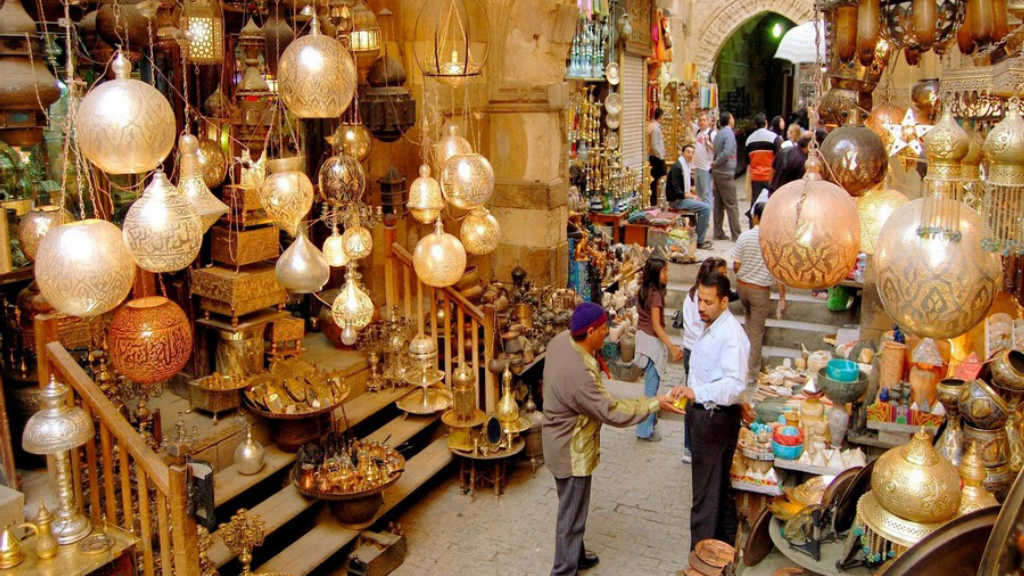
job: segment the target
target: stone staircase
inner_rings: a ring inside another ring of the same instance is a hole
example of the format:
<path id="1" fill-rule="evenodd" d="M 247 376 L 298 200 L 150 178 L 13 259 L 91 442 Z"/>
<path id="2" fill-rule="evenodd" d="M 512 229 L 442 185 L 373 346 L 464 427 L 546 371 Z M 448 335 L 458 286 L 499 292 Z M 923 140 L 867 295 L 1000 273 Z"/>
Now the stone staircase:
<path id="1" fill-rule="evenodd" d="M 860 309 L 856 306 L 844 312 L 832 312 L 827 309 L 825 299 L 813 296 L 809 290 L 787 289 L 787 307 L 782 319 L 774 318 L 774 310 L 779 298 L 778 292 L 772 289 L 772 315 L 767 319 L 762 355 L 765 366 L 779 365 L 787 358 L 796 358 L 801 355 L 801 345 L 810 351 L 831 349 L 831 345 L 825 342 L 822 338 L 835 334 L 841 328 L 858 326 Z M 681 345 L 683 331 L 671 328 L 671 321 L 677 310 L 681 309 L 690 288 L 695 282 L 699 264 L 670 264 L 670 271 L 665 314 L 669 333 Z M 745 322 L 743 305 L 737 301 L 730 304 L 730 310 L 741 322 Z"/>

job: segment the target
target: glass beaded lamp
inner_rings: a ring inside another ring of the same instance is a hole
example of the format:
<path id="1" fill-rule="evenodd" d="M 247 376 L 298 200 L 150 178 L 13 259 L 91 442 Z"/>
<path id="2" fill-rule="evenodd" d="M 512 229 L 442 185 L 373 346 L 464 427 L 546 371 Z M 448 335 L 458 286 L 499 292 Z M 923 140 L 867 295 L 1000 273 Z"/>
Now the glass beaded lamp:
<path id="1" fill-rule="evenodd" d="M 195 64 L 204 65 L 218 64 L 224 61 L 224 24 L 218 0 L 186 0 L 182 9 L 181 26 L 186 36 L 185 55 L 187 60 Z"/>
<path id="2" fill-rule="evenodd" d="M 486 208 L 481 207 L 471 210 L 462 223 L 460 231 L 460 238 L 468 254 L 479 255 L 489 254 L 497 248 L 500 238 L 500 225 L 492 214 Z"/>
<path id="3" fill-rule="evenodd" d="M 460 280 L 465 270 L 467 257 L 465 249 L 460 241 L 454 236 L 445 232 L 441 219 L 435 221 L 435 231 L 421 238 L 414 249 L 413 256 L 414 269 L 418 278 L 429 286 L 438 287 L 451 286 Z"/>
<path id="4" fill-rule="evenodd" d="M 183 269 L 196 259 L 200 250 L 204 231 L 200 217 L 193 206 L 170 182 L 162 171 L 156 171 L 142 195 L 129 208 L 124 220 L 122 234 L 125 243 L 140 268 L 154 273 L 171 272 Z"/>
<path id="5" fill-rule="evenodd" d="M 112 223 L 97 219 L 87 219 L 55 227 L 49 231 L 39 246 L 35 267 L 35 276 L 42 295 L 56 310 L 70 316 L 92 318 L 113 309 L 129 294 L 135 277 L 135 263 L 122 238 L 121 230 Z"/>
<path id="6" fill-rule="evenodd" d="M 275 224 L 291 236 L 296 236 L 302 219 L 311 209 L 314 195 L 312 183 L 303 170 L 303 158 L 299 156 L 270 160 L 268 164 L 270 172 L 260 188 L 260 202 L 269 217 L 274 220 Z"/>
<path id="7" fill-rule="evenodd" d="M 426 164 L 422 164 L 419 169 L 419 175 L 410 186 L 407 207 L 415 219 L 425 224 L 434 222 L 439 216 L 445 205 L 440 186 L 437 180 L 431 176 L 430 167 Z"/>
<path id="8" fill-rule="evenodd" d="M 304 231 L 300 229 L 294 241 L 281 255 L 278 259 L 275 268 L 276 277 L 279 284 L 291 293 L 300 294 L 314 293 L 322 289 L 330 277 L 330 268 L 327 260 L 324 255 L 306 236 Z"/>
<path id="9" fill-rule="evenodd" d="M 373 302 L 363 289 L 359 285 L 355 271 L 355 264 L 350 262 L 347 268 L 345 282 L 332 304 L 331 313 L 333 319 L 338 326 L 342 328 L 342 340 L 347 345 L 355 344 L 356 332 L 367 326 L 372 320 L 374 311 Z"/>
<path id="10" fill-rule="evenodd" d="M 462 210 L 468 210 L 483 206 L 491 196 L 494 186 L 494 173 L 489 161 L 482 155 L 475 153 L 454 155 L 447 160 L 441 175 L 441 188 L 447 202 Z"/>
<path id="11" fill-rule="evenodd" d="M 111 361 L 116 371 L 132 382 L 144 384 L 153 384 L 167 380 L 176 374 L 184 367 L 192 353 L 192 335 L 190 323 L 184 312 L 177 304 L 161 295 L 130 300 L 116 311 L 106 334 Z"/>
<path id="12" fill-rule="evenodd" d="M 180 175 L 178 189 L 185 198 L 195 209 L 201 219 L 203 234 L 223 215 L 227 213 L 228 207 L 211 192 L 205 181 L 198 154 L 199 148 L 199 141 L 195 136 L 185 133 L 179 139 Z"/>
<path id="13" fill-rule="evenodd" d="M 314 17 L 311 22 L 311 33 L 291 42 L 280 58 L 278 64 L 278 91 L 287 108 L 299 118 L 335 118 L 341 116 L 353 99 L 357 78 L 357 71 L 351 56 L 340 42 L 320 33 L 318 18 Z"/>
<path id="14" fill-rule="evenodd" d="M 168 101 L 158 90 L 146 83 L 130 78 L 131 64 L 123 54 L 118 52 L 111 65 L 116 79 L 101 83 L 87 93 L 80 103 L 75 117 L 78 141 L 82 154 L 102 171 L 111 174 L 138 174 L 148 172 L 156 168 L 172 150 L 177 132 L 175 117 Z"/>

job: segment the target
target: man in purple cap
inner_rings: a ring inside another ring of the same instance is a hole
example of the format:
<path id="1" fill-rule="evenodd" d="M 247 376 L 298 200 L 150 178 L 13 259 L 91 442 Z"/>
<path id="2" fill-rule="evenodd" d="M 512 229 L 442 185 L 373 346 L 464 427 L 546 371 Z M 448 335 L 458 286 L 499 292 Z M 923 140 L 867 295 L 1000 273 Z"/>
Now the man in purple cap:
<path id="1" fill-rule="evenodd" d="M 600 460 L 600 430 L 603 422 L 621 428 L 634 425 L 661 408 L 676 412 L 668 395 L 653 398 L 621 399 L 613 398 L 604 387 L 596 355 L 609 332 L 607 312 L 598 304 L 582 303 L 573 312 L 569 329 L 556 335 L 548 344 L 543 375 L 544 389 L 544 420 L 542 434 L 545 461 L 555 478 L 559 501 L 556 530 L 556 551 L 551 576 L 574 575 L 579 570 L 590 568 L 598 562 L 597 556 L 585 551 L 583 541 L 591 488 L 591 474 Z"/>

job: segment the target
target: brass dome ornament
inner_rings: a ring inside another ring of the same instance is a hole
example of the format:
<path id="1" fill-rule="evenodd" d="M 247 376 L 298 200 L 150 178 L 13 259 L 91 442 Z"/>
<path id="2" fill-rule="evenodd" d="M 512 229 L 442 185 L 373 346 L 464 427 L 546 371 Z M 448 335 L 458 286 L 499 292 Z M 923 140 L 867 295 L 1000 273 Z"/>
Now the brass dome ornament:
<path id="1" fill-rule="evenodd" d="M 960 479 L 955 467 L 935 451 L 929 434 L 922 428 L 904 445 L 891 449 L 878 458 L 872 474 L 871 487 L 876 497 L 884 508 L 900 517 L 914 522 L 931 523 L 949 520 L 956 514 L 960 500 Z"/>
<path id="2" fill-rule="evenodd" d="M 483 155 L 476 153 L 452 155 L 445 163 L 441 176 L 441 190 L 447 202 L 460 209 L 465 210 L 481 207 L 487 202 L 493 192 L 494 184 L 494 173 L 490 163 Z"/>
<path id="3" fill-rule="evenodd" d="M 860 222 L 860 250 L 867 254 L 874 254 L 877 241 L 882 227 L 892 214 L 900 207 L 910 201 L 902 192 L 881 185 L 867 191 L 864 195 L 857 198 L 857 209 Z"/>
<path id="4" fill-rule="evenodd" d="M 199 215 L 193 206 L 170 182 L 164 173 L 158 170 L 153 175 L 151 181 L 142 194 L 129 208 L 124 220 L 122 233 L 124 241 L 139 267 L 152 273 L 171 272 L 183 269 L 193 262 L 198 255 L 202 244 L 204 229 Z"/>
<path id="5" fill-rule="evenodd" d="M 437 180 L 431 176 L 430 167 L 426 164 L 422 164 L 419 168 L 419 175 L 410 186 L 407 207 L 414 218 L 420 222 L 426 224 L 433 223 L 440 215 L 445 205 L 440 186 Z"/>
<path id="6" fill-rule="evenodd" d="M 1024 253 L 1024 121 L 1020 113 L 1020 100 L 1012 97 L 1007 106 L 1004 119 L 992 128 L 985 140 L 983 151 L 988 166 L 983 209 L 991 233 L 985 237 L 986 249 L 1002 252 Z"/>
<path id="7" fill-rule="evenodd" d="M 923 337 L 953 338 L 969 330 L 983 318 L 998 291 L 1001 268 L 999 257 L 982 249 L 982 239 L 987 233 L 987 228 L 977 212 L 959 202 L 946 198 L 936 197 L 908 202 L 894 212 L 882 227 L 875 245 L 874 263 L 876 268 L 878 293 L 885 310 L 907 332 Z M 945 215 L 946 223 L 937 223 L 928 213 Z"/>
<path id="8" fill-rule="evenodd" d="M 71 316 L 90 319 L 114 309 L 128 294 L 134 281 L 136 266 L 130 252 L 123 242 L 121 229 L 109 222 L 95 218 L 61 225 L 50 230 L 38 247 L 35 274 L 42 296 L 58 311 Z"/>
<path id="9" fill-rule="evenodd" d="M 287 108 L 299 118 L 335 118 L 341 116 L 352 101 L 357 80 L 357 70 L 350 54 L 339 41 L 320 34 L 319 19 L 312 17 L 310 34 L 293 40 L 281 55 L 278 64 L 279 79 L 278 90 Z"/>
<path id="10" fill-rule="evenodd" d="M 421 238 L 414 249 L 413 256 L 414 269 L 418 278 L 428 285 L 435 287 L 444 287 L 453 285 L 460 280 L 465 270 L 467 257 L 465 249 L 460 241 L 454 236 L 445 232 L 441 218 L 437 218 L 434 232 Z"/>
<path id="11" fill-rule="evenodd" d="M 488 18 L 485 2 L 481 0 L 424 0 L 416 20 L 414 34 L 415 60 L 424 77 L 435 79 L 451 85 L 457 86 L 482 74 L 489 53 Z"/>
<path id="12" fill-rule="evenodd" d="M 460 230 L 460 238 L 468 254 L 479 255 L 489 254 L 497 248 L 500 240 L 501 230 L 497 219 L 484 207 L 475 208 L 464 218 Z"/>
<path id="13" fill-rule="evenodd" d="M 841 282 L 855 265 L 860 246 L 860 226 L 856 204 L 847 192 L 837 185 L 824 180 L 821 173 L 822 167 L 816 150 L 812 148 L 805 166 L 804 178 L 780 187 L 765 208 L 760 227 L 760 244 L 766 265 L 776 278 L 788 286 L 815 289 L 831 287 Z"/>
<path id="14" fill-rule="evenodd" d="M 312 183 L 303 170 L 303 159 L 300 155 L 267 161 L 270 172 L 259 189 L 260 202 L 267 214 L 277 226 L 293 237 L 297 235 L 302 218 L 308 213 L 312 206 L 314 193 Z"/>
<path id="15" fill-rule="evenodd" d="M 923 137 L 924 145 L 928 163 L 928 167 L 926 179 L 933 184 L 940 183 L 944 184 L 944 189 L 955 189 L 961 178 L 961 165 L 970 148 L 970 139 L 967 133 L 956 121 L 952 113 L 952 106 L 944 106 L 939 120 Z"/>
<path id="16" fill-rule="evenodd" d="M 204 233 L 223 215 L 227 213 L 228 209 L 227 205 L 214 195 L 206 184 L 199 158 L 199 141 L 195 136 L 185 133 L 179 139 L 180 175 L 178 189 L 187 201 L 194 207 L 202 222 L 202 232 Z"/>
<path id="17" fill-rule="evenodd" d="M 22 216 L 17 229 L 17 237 L 22 251 L 30 261 L 34 261 L 39 244 L 50 229 L 74 221 L 74 216 L 62 207 L 51 205 L 35 206 Z"/>
<path id="18" fill-rule="evenodd" d="M 111 64 L 116 78 L 100 84 L 88 92 L 80 103 L 76 115 L 76 131 L 81 152 L 89 161 L 108 174 L 138 174 L 148 172 L 156 168 L 172 150 L 177 132 L 175 117 L 169 102 L 158 90 L 148 84 L 130 78 L 132 63 L 119 51 Z"/>
<path id="19" fill-rule="evenodd" d="M 300 228 L 294 241 L 279 257 L 275 266 L 275 273 L 278 283 L 285 289 L 294 294 L 310 294 L 320 291 L 330 278 L 330 266 L 325 256 L 313 243 L 308 240 L 304 231 Z"/>
<path id="20" fill-rule="evenodd" d="M 856 108 L 852 108 L 846 124 L 830 132 L 822 143 L 820 151 L 821 158 L 827 168 L 825 175 L 828 180 L 839 185 L 852 196 L 860 196 L 873 187 L 881 183 L 885 177 L 888 167 L 888 158 L 884 142 L 876 133 L 859 122 Z"/>

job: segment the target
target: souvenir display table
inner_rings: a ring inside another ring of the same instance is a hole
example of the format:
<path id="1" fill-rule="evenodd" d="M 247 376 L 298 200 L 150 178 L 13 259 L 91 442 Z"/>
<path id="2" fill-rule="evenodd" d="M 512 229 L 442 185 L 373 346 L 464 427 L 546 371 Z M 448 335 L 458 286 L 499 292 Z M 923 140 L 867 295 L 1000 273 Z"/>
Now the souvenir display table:
<path id="1" fill-rule="evenodd" d="M 496 452 L 483 454 L 472 451 L 453 450 L 453 453 L 460 459 L 460 487 L 463 493 L 472 495 L 477 487 L 478 483 L 484 483 L 492 485 L 496 496 L 500 496 L 504 491 L 508 481 L 508 465 L 525 447 L 525 441 L 520 438 L 516 438 L 511 447 L 502 449 Z"/>

